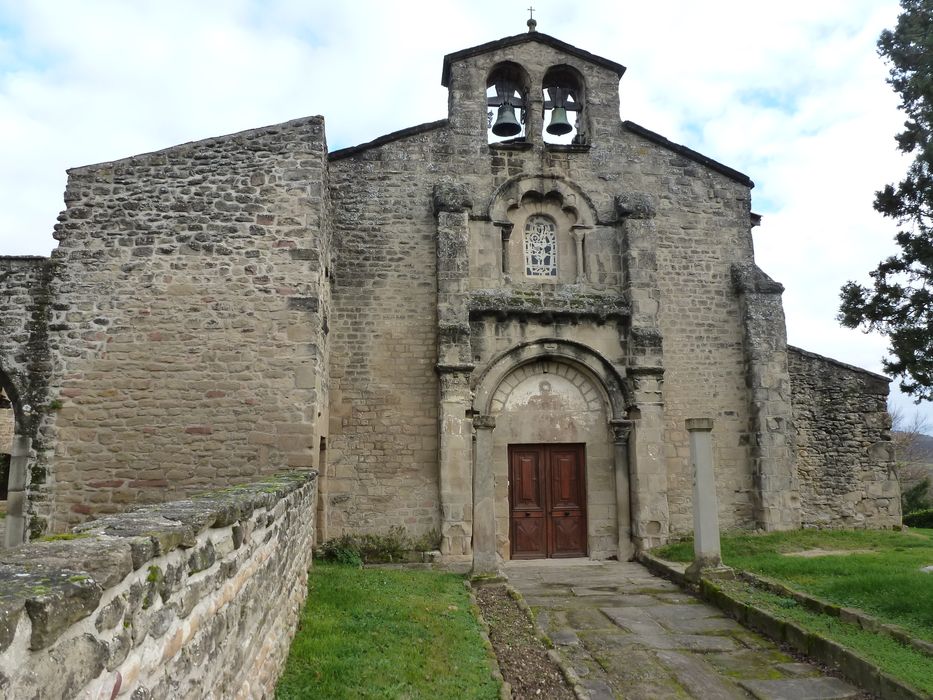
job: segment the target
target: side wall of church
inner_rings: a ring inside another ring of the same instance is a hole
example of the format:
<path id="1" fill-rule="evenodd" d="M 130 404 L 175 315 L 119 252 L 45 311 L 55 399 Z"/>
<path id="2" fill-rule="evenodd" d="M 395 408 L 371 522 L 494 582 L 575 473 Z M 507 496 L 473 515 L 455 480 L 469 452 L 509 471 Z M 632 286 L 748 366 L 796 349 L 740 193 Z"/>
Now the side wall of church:
<path id="1" fill-rule="evenodd" d="M 664 441 L 668 480 L 671 533 L 692 532 L 692 472 L 690 468 L 688 435 L 683 422 L 690 418 L 713 418 L 713 443 L 721 526 L 725 529 L 748 528 L 754 524 L 752 476 L 748 466 L 748 397 L 744 372 L 744 340 L 739 301 L 731 281 L 731 264 L 753 259 L 750 230 L 750 188 L 633 134 L 625 134 L 620 166 L 628 161 L 625 188 L 651 196 L 658 212 L 645 229 L 653 238 L 658 287 L 658 324 L 662 336 L 664 373 L 663 390 L 665 425 Z"/>
<path id="2" fill-rule="evenodd" d="M 796 427 L 797 467 L 800 486 L 802 526 L 826 528 L 893 527 L 901 524 L 900 491 L 894 472 L 894 451 L 890 436 L 890 418 L 887 412 L 888 380 L 883 377 L 798 348 L 788 348 L 788 359 L 792 390 L 793 414 Z"/>
<path id="3" fill-rule="evenodd" d="M 71 170 L 56 236 L 61 241 L 53 256 L 50 336 L 53 410 L 44 432 L 56 449 L 39 456 L 54 485 L 51 502 L 40 504 L 33 528 L 59 530 L 91 516 L 123 510 L 134 504 L 164 501 L 293 467 L 314 467 L 326 404 L 326 312 L 329 301 L 324 271 L 328 265 L 326 153 L 323 118 L 315 117 L 175 147 L 165 151 Z M 46 486 L 33 484 L 33 502 Z"/>
<path id="4" fill-rule="evenodd" d="M 437 175 L 434 168 L 444 168 L 443 132 L 433 131 L 330 161 L 336 261 L 333 294 L 330 414 L 330 437 L 326 470 L 320 489 L 328 512 L 326 527 L 330 537 L 345 532 L 384 532 L 399 525 L 416 537 L 438 527 L 438 459 L 435 222 L 432 210 L 432 188 Z"/>

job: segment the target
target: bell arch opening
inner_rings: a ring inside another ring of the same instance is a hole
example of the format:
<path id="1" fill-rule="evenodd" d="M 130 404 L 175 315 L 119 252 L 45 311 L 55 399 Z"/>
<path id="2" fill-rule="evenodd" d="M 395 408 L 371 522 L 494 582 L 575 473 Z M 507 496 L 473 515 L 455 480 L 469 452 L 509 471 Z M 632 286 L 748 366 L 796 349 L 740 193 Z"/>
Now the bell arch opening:
<path id="1" fill-rule="evenodd" d="M 550 68 L 546 73 L 542 83 L 543 97 L 543 138 L 546 143 L 583 145 L 587 143 L 587 131 L 584 118 L 584 96 L 585 92 L 583 76 L 575 69 L 566 65 L 558 65 Z"/>
<path id="2" fill-rule="evenodd" d="M 489 144 L 511 140 L 525 140 L 526 136 L 525 120 L 529 81 L 526 71 L 516 63 L 506 61 L 496 65 L 490 72 L 486 83 L 487 121 L 487 136 Z"/>

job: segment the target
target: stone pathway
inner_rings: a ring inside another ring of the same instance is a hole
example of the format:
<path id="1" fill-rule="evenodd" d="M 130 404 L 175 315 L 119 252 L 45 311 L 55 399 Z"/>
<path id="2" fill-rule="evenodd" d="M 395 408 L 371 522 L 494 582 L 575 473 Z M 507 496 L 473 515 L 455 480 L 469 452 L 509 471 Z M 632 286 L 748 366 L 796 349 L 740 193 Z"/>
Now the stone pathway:
<path id="1" fill-rule="evenodd" d="M 858 689 L 836 678 L 825 676 L 814 665 L 799 663 L 763 637 L 750 632 L 714 608 L 681 591 L 676 585 L 650 574 L 641 564 L 582 560 L 542 560 L 531 562 L 509 562 L 504 568 L 511 584 L 522 593 L 564 660 L 573 668 L 592 699 L 657 700 L 671 698 L 790 700 L 826 700 L 864 697 Z"/>

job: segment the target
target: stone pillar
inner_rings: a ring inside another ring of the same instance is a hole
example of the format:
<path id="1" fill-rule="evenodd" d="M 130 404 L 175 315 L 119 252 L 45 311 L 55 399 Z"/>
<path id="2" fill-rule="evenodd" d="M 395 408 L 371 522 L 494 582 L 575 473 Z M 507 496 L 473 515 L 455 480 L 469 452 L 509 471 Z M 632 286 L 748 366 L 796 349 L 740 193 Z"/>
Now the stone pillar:
<path id="1" fill-rule="evenodd" d="M 498 574 L 498 558 L 496 548 L 495 497 L 495 478 L 493 464 L 493 431 L 495 427 L 495 416 L 475 416 L 473 420 L 475 431 L 475 443 L 473 473 L 473 563 L 472 576 L 489 576 Z"/>
<path id="2" fill-rule="evenodd" d="M 575 242 L 576 260 L 576 276 L 575 283 L 580 284 L 585 283 L 586 279 L 584 253 L 584 242 L 586 233 L 585 229 L 578 227 L 573 227 L 571 233 Z"/>
<path id="3" fill-rule="evenodd" d="M 652 371 L 634 371 L 635 408 L 631 415 L 634 419 L 634 445 L 630 473 L 631 500 L 632 504 L 633 540 L 636 551 L 643 551 L 665 543 L 669 536 L 670 526 L 666 461 L 664 457 L 664 422 L 660 375 Z"/>
<path id="4" fill-rule="evenodd" d="M 17 546 L 25 541 L 25 513 L 26 507 L 25 494 L 28 461 L 32 442 L 31 438 L 20 435 L 15 435 L 13 440 L 9 470 L 7 512 L 5 520 L 5 544 L 7 548 Z"/>
<path id="5" fill-rule="evenodd" d="M 750 451 L 752 474 L 756 492 L 756 518 L 758 526 L 767 531 L 800 528 L 800 502 L 795 460 L 795 436 L 787 355 L 786 329 L 781 297 L 783 286 L 771 279 L 753 263 L 732 266 L 733 283 L 741 301 L 745 336 L 745 370 L 749 396 L 750 422 Z"/>
<path id="6" fill-rule="evenodd" d="M 631 420 L 616 419 L 609 422 L 613 433 L 614 451 L 614 464 L 618 543 L 618 561 L 627 561 L 633 558 L 634 552 L 634 544 L 632 538 L 632 515 L 630 489 L 629 438 L 633 424 Z"/>
<path id="7" fill-rule="evenodd" d="M 472 371 L 470 331 L 466 294 L 469 275 L 469 211 L 472 205 L 470 194 L 464 186 L 444 179 L 435 185 L 433 193 L 434 210 L 437 221 L 436 237 L 437 313 L 437 331 L 438 371 L 440 380 L 439 413 L 439 486 L 442 554 L 451 559 L 466 558 L 471 554 L 472 524 L 472 425 L 469 417 L 472 403 L 469 378 Z"/>
<path id="8" fill-rule="evenodd" d="M 711 433 L 713 426 L 713 419 L 697 418 L 685 420 L 685 428 L 689 432 L 690 454 L 693 476 L 694 561 L 687 570 L 687 576 L 693 580 L 698 580 L 702 570 L 721 567 L 721 555 L 718 516 L 718 502 L 716 490 Z"/>
<path id="9" fill-rule="evenodd" d="M 472 424 L 469 415 L 471 404 L 471 394 L 469 386 L 469 374 L 472 367 L 438 365 L 440 381 L 439 483 L 441 507 L 441 553 L 452 558 L 468 557 L 471 553 L 473 510 L 472 463 Z"/>

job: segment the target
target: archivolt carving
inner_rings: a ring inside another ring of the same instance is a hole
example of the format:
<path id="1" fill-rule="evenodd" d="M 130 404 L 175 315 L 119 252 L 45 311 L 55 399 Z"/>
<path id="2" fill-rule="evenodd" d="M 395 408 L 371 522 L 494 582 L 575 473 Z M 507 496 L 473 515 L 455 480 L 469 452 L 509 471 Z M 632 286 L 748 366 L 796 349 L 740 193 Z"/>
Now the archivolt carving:
<path id="1" fill-rule="evenodd" d="M 497 415 L 507 403 L 513 389 L 529 377 L 542 377 L 542 382 L 546 382 L 547 375 L 562 377 L 575 386 L 580 392 L 582 398 L 590 411 L 598 411 L 606 407 L 606 398 L 590 377 L 570 365 L 552 360 L 539 360 L 519 367 L 505 378 L 499 385 L 493 396 L 491 404 L 491 414 Z"/>
<path id="2" fill-rule="evenodd" d="M 489 205 L 489 214 L 490 220 L 501 225 L 511 223 L 515 212 L 522 207 L 539 207 L 551 205 L 556 207 L 569 218 L 573 226 L 586 228 L 594 226 L 596 222 L 595 208 L 589 197 L 575 185 L 561 177 L 549 176 L 530 176 L 524 175 L 515 177 L 505 182 L 494 192 Z"/>

